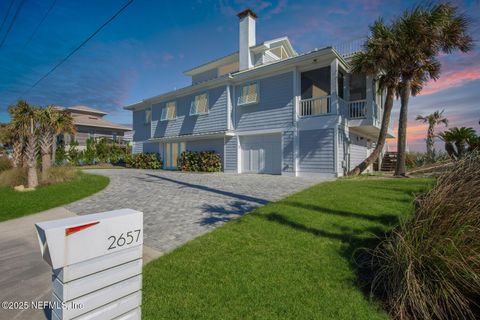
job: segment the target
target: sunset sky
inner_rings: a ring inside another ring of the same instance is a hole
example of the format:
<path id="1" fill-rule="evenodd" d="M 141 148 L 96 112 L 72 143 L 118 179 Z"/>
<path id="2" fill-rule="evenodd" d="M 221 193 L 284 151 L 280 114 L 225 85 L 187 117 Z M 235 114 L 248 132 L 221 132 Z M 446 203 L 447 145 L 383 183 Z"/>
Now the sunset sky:
<path id="1" fill-rule="evenodd" d="M 216 1 L 162 1 L 136 0 L 119 16 L 65 63 L 32 90 L 31 86 L 116 12 L 126 1 L 14 0 L 10 15 L 5 17 L 11 0 L 0 1 L 0 62 L 0 122 L 10 121 L 6 109 L 21 97 L 33 104 L 42 105 L 53 104 L 67 106 L 82 104 L 110 112 L 109 120 L 126 124 L 131 123 L 131 113 L 121 109 L 125 105 L 152 96 L 189 85 L 189 79 L 182 72 L 195 66 L 231 53 L 238 49 L 238 19 L 235 14 L 248 7 L 257 12 L 257 42 L 287 35 L 299 53 L 364 37 L 368 34 L 368 26 L 380 16 L 389 21 L 417 3 L 406 1 L 334 1 Z M 480 49 L 476 41 L 474 50 L 467 54 L 442 55 L 442 73 L 439 81 L 430 83 L 419 96 L 412 99 L 409 114 L 409 150 L 424 151 L 426 126 L 414 120 L 417 115 L 444 109 L 451 126 L 471 126 L 480 133 Z M 455 2 L 472 20 L 470 32 L 477 42 L 480 34 L 480 0 Z M 392 119 L 396 124 L 398 115 L 398 102 Z M 20 7 L 15 21 L 11 23 L 16 9 Z M 437 147 L 443 148 L 438 141 Z"/>

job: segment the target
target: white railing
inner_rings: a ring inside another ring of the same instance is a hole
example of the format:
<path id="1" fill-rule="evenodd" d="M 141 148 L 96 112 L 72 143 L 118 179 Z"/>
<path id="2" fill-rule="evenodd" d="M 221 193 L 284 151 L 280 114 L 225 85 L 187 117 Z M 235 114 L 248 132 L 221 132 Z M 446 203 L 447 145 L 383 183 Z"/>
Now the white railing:
<path id="1" fill-rule="evenodd" d="M 339 114 L 340 114 L 344 117 L 348 117 L 348 102 L 342 98 L 341 97 L 337 97 L 338 102 Z"/>
<path id="2" fill-rule="evenodd" d="M 300 109 L 299 116 L 304 117 L 320 115 L 329 114 L 331 113 L 330 96 L 322 96 L 324 97 L 319 97 L 301 100 L 300 101 Z"/>
<path id="3" fill-rule="evenodd" d="M 349 117 L 350 119 L 354 119 L 365 118 L 366 116 L 366 100 L 355 100 L 357 101 L 352 101 L 348 103 Z"/>

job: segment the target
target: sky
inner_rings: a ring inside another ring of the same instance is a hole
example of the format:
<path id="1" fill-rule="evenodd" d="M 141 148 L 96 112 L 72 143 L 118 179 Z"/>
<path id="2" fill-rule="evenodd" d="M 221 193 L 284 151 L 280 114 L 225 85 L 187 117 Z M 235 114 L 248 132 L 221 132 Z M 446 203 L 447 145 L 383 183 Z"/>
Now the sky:
<path id="1" fill-rule="evenodd" d="M 190 80 L 183 71 L 238 50 L 238 19 L 235 14 L 249 7 L 258 14 L 257 27 L 257 43 L 283 36 L 288 36 L 294 47 L 299 53 L 330 45 L 347 42 L 367 36 L 369 26 L 381 16 L 387 23 L 417 3 L 413 1 L 346 0 L 300 1 L 278 0 L 168 1 L 136 0 L 90 41 L 50 75 L 33 88 L 34 84 L 125 4 L 128 0 L 71 1 L 67 0 L 0 0 L 0 60 L 0 123 L 9 121 L 7 107 L 22 98 L 35 105 L 87 105 L 109 113 L 108 120 L 129 125 L 132 121 L 131 113 L 121 107 L 149 97 L 190 85 Z M 480 132 L 480 47 L 477 42 L 480 34 L 480 0 L 453 2 L 472 20 L 470 31 L 475 40 L 475 49 L 466 54 L 456 53 L 441 56 L 442 72 L 440 80 L 428 84 L 420 96 L 411 99 L 409 113 L 408 146 L 411 151 L 425 151 L 426 126 L 414 120 L 418 114 L 426 115 L 436 110 L 445 110 L 445 115 L 450 121 L 450 126 L 469 126 Z M 392 119 L 397 127 L 399 105 L 396 101 Z M 393 151 L 395 147 L 393 139 L 390 143 Z M 441 142 L 437 142 L 437 147 L 443 149 Z M 12 10 L 7 14 L 11 1 Z M 13 22 L 18 7 L 18 14 Z"/>

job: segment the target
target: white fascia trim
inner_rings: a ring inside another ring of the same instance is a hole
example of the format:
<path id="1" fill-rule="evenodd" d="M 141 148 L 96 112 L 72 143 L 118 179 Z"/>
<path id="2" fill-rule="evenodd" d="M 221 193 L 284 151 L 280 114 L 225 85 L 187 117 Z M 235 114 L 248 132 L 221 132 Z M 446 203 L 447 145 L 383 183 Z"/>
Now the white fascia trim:
<path id="1" fill-rule="evenodd" d="M 267 129 L 261 130 L 241 131 L 236 131 L 235 130 L 234 135 L 239 136 L 260 135 L 263 134 L 278 133 L 282 133 L 282 132 L 291 130 L 291 128 L 279 128 L 277 129 Z"/>

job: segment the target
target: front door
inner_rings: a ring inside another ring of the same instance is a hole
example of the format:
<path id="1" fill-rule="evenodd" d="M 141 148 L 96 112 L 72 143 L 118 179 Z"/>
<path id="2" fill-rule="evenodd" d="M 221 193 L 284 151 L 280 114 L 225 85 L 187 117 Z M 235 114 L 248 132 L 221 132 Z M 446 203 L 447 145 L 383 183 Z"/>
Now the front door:
<path id="1" fill-rule="evenodd" d="M 176 170 L 177 168 L 178 159 L 180 155 L 184 150 L 185 152 L 185 145 L 184 141 L 179 143 L 166 143 L 165 145 L 165 149 L 164 156 L 165 154 L 164 164 L 164 168 L 170 170 Z"/>

